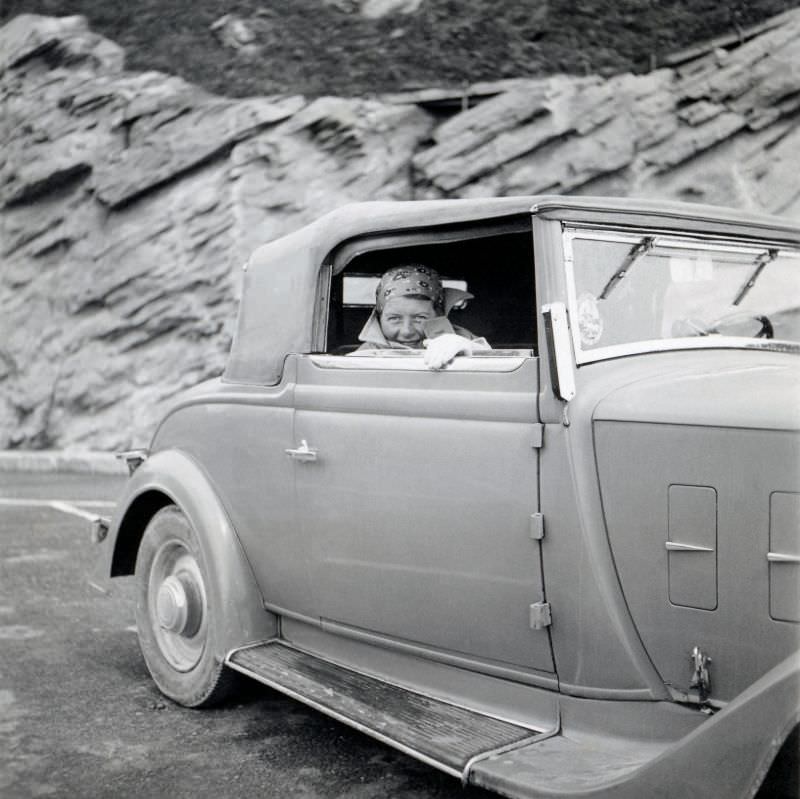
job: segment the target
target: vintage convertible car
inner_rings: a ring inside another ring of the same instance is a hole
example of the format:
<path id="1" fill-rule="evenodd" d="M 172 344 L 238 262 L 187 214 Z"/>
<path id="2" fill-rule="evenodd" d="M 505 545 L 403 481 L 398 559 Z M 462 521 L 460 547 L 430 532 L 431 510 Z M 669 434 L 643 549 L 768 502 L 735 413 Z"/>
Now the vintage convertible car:
<path id="1" fill-rule="evenodd" d="M 128 453 L 131 477 L 112 521 L 95 528 L 106 576 L 137 575 L 139 639 L 146 664 L 162 693 L 184 706 L 206 706 L 226 696 L 241 673 L 250 676 L 463 780 L 510 797 L 752 796 L 800 719 L 800 228 L 785 220 L 706 206 L 595 198 L 516 198 L 354 204 L 255 251 L 247 264 L 237 328 L 225 374 L 186 393 L 163 419 L 147 451 Z M 446 369 L 427 369 L 419 350 L 363 350 L 351 358 L 383 270 L 410 262 L 427 264 L 472 300 L 451 312 L 449 320 L 487 338 L 493 349 L 456 357 Z"/>

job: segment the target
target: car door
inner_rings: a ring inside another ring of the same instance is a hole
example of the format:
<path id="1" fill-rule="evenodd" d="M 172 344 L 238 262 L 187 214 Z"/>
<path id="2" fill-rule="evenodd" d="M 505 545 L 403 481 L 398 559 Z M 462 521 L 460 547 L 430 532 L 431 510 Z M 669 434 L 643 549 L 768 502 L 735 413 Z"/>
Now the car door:
<path id="1" fill-rule="evenodd" d="M 294 497 L 294 464 L 286 457 L 285 450 L 291 447 L 293 431 L 294 359 L 288 358 L 281 381 L 277 386 L 228 385 L 213 402 L 203 405 L 194 414 L 186 415 L 187 423 L 204 432 L 202 438 L 195 434 L 196 448 L 192 453 L 205 468 L 220 497 L 224 498 L 226 510 L 252 568 L 267 607 L 273 611 L 311 614 L 314 610 L 310 588 L 308 545 L 297 532 L 298 527 Z"/>
<path id="2" fill-rule="evenodd" d="M 344 357 L 309 355 L 298 358 L 295 427 L 296 446 L 314 451 L 314 458 L 297 460 L 296 485 L 300 533 L 310 542 L 312 578 L 318 614 L 331 630 L 381 636 L 381 640 L 435 651 L 441 656 L 547 672 L 554 670 L 548 634 L 538 527 L 538 465 L 541 431 L 537 411 L 538 363 L 534 356 L 459 358 L 445 372 L 426 371 L 420 357 Z"/>

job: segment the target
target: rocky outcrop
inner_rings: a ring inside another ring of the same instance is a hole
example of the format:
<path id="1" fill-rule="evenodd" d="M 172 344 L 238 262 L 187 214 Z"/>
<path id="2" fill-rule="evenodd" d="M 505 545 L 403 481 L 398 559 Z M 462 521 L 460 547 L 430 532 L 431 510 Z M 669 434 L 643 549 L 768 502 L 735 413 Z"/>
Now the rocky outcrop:
<path id="1" fill-rule="evenodd" d="M 791 11 L 745 42 L 736 41 L 650 74 L 512 81 L 471 87 L 460 94 L 435 90 L 375 99 L 271 97 L 234 100 L 213 96 L 177 78 L 157 73 L 126 73 L 120 48 L 88 31 L 83 18 L 18 17 L 0 30 L 0 427 L 0 448 L 73 446 L 109 449 L 146 443 L 166 403 L 180 390 L 220 372 L 229 346 L 241 264 L 251 249 L 349 200 L 565 192 L 667 197 L 735 205 L 800 217 L 800 13 Z"/>
<path id="2" fill-rule="evenodd" d="M 581 81 L 559 77 L 523 83 L 440 125 L 434 133 L 435 145 L 417 154 L 413 162 L 425 180 L 443 192 L 470 195 L 581 191 L 636 196 L 667 196 L 744 207 L 755 207 L 796 216 L 800 213 L 800 188 L 790 167 L 800 146 L 800 16 L 795 12 L 784 16 L 784 24 L 730 51 L 719 49 L 675 69 L 662 69 L 643 76 L 619 75 L 606 80 L 591 78 Z"/>

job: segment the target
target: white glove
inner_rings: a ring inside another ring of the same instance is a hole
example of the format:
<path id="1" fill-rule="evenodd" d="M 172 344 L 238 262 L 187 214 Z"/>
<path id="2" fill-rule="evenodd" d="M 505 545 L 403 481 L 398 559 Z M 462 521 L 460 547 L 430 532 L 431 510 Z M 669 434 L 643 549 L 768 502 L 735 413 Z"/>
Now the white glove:
<path id="1" fill-rule="evenodd" d="M 436 370 L 441 369 L 450 364 L 455 357 L 460 354 L 471 355 L 474 350 L 489 348 L 486 346 L 482 346 L 480 342 L 474 342 L 462 336 L 452 333 L 446 333 L 431 339 L 426 339 L 423 343 L 425 350 L 423 357 L 424 363 L 429 369 Z"/>

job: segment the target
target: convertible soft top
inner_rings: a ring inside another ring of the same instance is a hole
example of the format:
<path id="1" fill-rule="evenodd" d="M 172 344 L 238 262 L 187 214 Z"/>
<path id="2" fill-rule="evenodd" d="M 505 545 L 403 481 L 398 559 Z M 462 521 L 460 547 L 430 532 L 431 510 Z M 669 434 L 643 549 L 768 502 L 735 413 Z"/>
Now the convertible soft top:
<path id="1" fill-rule="evenodd" d="M 224 377 L 229 382 L 269 385 L 279 382 L 285 355 L 290 352 L 308 352 L 312 349 L 314 308 L 320 266 L 327 262 L 333 250 L 344 242 L 359 236 L 401 232 L 470 222 L 487 221 L 533 213 L 548 218 L 578 220 L 589 212 L 594 222 L 624 223 L 636 215 L 642 223 L 657 225 L 667 219 L 679 220 L 682 230 L 728 232 L 757 236 L 769 235 L 800 243 L 800 230 L 788 220 L 729 209 L 686 203 L 594 197 L 519 196 L 502 198 L 367 202 L 349 204 L 290 234 L 257 248 L 245 267 L 244 283 L 236 330 Z"/>
<path id="2" fill-rule="evenodd" d="M 319 269 L 334 248 L 353 237 L 391 231 L 461 223 L 482 219 L 494 219 L 528 213 L 533 203 L 532 196 L 494 199 L 355 203 L 341 207 L 300 230 L 258 248 L 245 266 L 244 284 L 236 331 L 224 379 L 234 382 L 272 384 L 279 381 L 285 355 L 290 352 L 307 352 L 311 349 L 314 305 Z"/>

